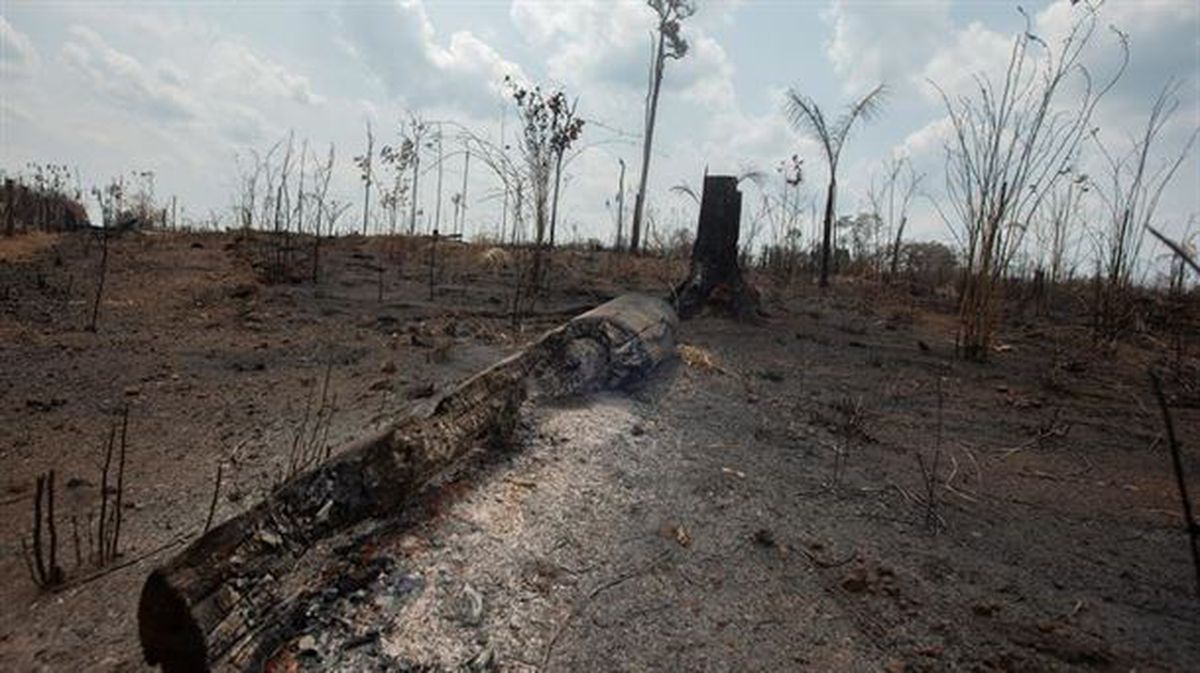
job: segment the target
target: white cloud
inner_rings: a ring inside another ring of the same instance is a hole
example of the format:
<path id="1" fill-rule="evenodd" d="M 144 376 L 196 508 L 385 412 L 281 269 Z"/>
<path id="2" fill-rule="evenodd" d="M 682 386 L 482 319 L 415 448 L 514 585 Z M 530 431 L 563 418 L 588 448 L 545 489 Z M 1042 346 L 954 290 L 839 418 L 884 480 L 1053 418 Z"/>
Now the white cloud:
<path id="1" fill-rule="evenodd" d="M 979 22 L 973 22 L 963 29 L 952 33 L 952 37 L 939 49 L 930 56 L 928 61 L 918 70 L 919 88 L 929 100 L 941 103 L 941 95 L 937 92 L 938 87 L 953 100 L 956 95 L 968 93 L 978 89 L 974 84 L 976 76 L 984 76 L 998 85 L 1005 66 L 1009 61 L 1014 38 L 994 31 Z"/>
<path id="2" fill-rule="evenodd" d="M 864 3 L 853 4 L 843 0 L 834 0 L 824 18 L 832 25 L 833 35 L 826 47 L 826 54 L 838 75 L 842 77 L 844 89 L 848 92 L 867 90 L 882 81 L 893 87 L 904 87 L 954 29 L 949 14 L 950 4 L 949 0 L 931 0 L 924 2 Z"/>
<path id="3" fill-rule="evenodd" d="M 580 91 L 610 90 L 625 94 L 645 92 L 653 28 L 657 20 L 653 11 L 643 3 L 613 2 L 606 0 L 582 0 L 566 3 L 552 3 L 535 0 L 514 0 L 509 13 L 514 25 L 533 45 L 547 52 L 546 60 L 549 76 Z M 689 51 L 682 60 L 669 62 L 663 85 L 664 91 L 678 93 L 691 100 L 724 107 L 732 106 L 734 67 L 723 47 L 701 27 L 704 14 L 700 13 L 682 22 L 682 34 L 689 44 Z M 722 22 L 730 22 L 735 7 L 718 7 L 721 15 L 709 18 Z"/>
<path id="4" fill-rule="evenodd" d="M 62 47 L 62 55 L 66 63 L 86 79 L 92 87 L 112 97 L 121 104 L 134 106 L 159 120 L 189 120 L 196 116 L 196 104 L 187 90 L 172 81 L 177 73 L 171 65 L 166 70 L 174 74 L 163 78 L 163 67 L 156 70 L 147 67 L 135 58 L 112 47 L 95 30 L 76 24 L 69 28 L 71 39 Z"/>
<path id="5" fill-rule="evenodd" d="M 365 63 L 382 82 L 390 94 L 418 107 L 453 104 L 471 111 L 492 111 L 505 75 L 521 76 L 520 67 L 501 57 L 497 51 L 470 32 L 460 31 L 452 34 L 446 46 L 442 46 L 420 0 L 394 0 L 388 4 L 342 5 L 338 14 L 343 32 L 343 49 Z"/>
<path id="6" fill-rule="evenodd" d="M 947 142 L 953 138 L 954 128 L 952 121 L 948 116 L 943 116 L 928 123 L 907 135 L 900 145 L 899 150 L 903 155 L 907 155 L 915 161 L 922 157 L 927 157 L 936 153 L 939 157 Z"/>
<path id="7" fill-rule="evenodd" d="M 4 16 L 0 16 L 0 75 L 18 77 L 29 75 L 38 64 L 38 53 L 29 37 L 16 29 Z"/>
<path id="8" fill-rule="evenodd" d="M 233 94 L 242 94 L 254 97 L 265 95 L 287 98 L 306 105 L 317 105 L 324 102 L 324 97 L 314 93 L 308 78 L 290 71 L 282 65 L 257 55 L 244 45 L 229 41 L 221 41 L 214 46 L 210 56 L 209 85 L 218 90 Z"/>
<path id="9" fill-rule="evenodd" d="M 702 151 L 714 173 L 735 173 L 751 168 L 764 171 L 771 170 L 782 160 L 796 153 L 815 162 L 820 155 L 820 149 L 816 141 L 792 129 L 782 114 L 776 111 L 782 109 L 783 91 L 775 91 L 771 97 L 775 104 L 765 113 L 758 115 L 735 110 L 713 115 L 705 135 L 707 139 L 703 144 Z M 805 166 L 811 171 L 817 166 Z"/>

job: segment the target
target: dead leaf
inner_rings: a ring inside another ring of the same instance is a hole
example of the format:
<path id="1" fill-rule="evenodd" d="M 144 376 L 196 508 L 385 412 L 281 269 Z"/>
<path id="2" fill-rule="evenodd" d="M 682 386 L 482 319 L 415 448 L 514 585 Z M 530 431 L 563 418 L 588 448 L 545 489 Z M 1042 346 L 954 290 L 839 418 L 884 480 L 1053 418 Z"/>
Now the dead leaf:
<path id="1" fill-rule="evenodd" d="M 659 530 L 659 534 L 666 539 L 674 541 L 681 546 L 685 547 L 689 547 L 692 542 L 692 537 L 688 530 L 683 525 L 679 524 L 663 523 Z"/>

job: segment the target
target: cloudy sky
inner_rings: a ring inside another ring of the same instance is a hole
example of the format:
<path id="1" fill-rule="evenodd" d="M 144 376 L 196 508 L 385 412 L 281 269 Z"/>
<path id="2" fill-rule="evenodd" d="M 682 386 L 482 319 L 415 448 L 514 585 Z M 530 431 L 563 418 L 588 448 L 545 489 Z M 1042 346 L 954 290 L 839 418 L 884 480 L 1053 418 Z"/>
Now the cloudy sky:
<path id="1" fill-rule="evenodd" d="M 228 215 L 236 180 L 235 153 L 268 147 L 291 130 L 314 146 L 337 146 L 339 172 L 333 189 L 345 200 L 360 199 L 351 157 L 364 149 L 364 121 L 371 120 L 382 143 L 395 143 L 397 124 L 408 110 L 466 125 L 494 138 L 509 102 L 500 89 L 505 74 L 560 86 L 580 98 L 586 149 L 569 167 L 563 203 L 563 231 L 610 238 L 614 218 L 607 204 L 616 193 L 620 157 L 630 165 L 627 184 L 634 185 L 653 14 L 643 3 L 612 0 L 403 0 L 336 3 L 209 0 L 196 2 L 71 2 L 0 0 L 0 167 L 12 174 L 31 161 L 63 163 L 79 169 L 85 188 L 131 170 L 155 171 L 159 195 L 175 194 L 190 216 Z M 686 59 L 667 65 L 649 197 L 661 229 L 693 224 L 694 206 L 668 188 L 682 182 L 698 185 L 707 166 L 709 172 L 770 171 L 795 152 L 805 158 L 807 193 L 820 195 L 825 177 L 817 147 L 790 128 L 782 112 L 783 91 L 792 86 L 833 110 L 882 81 L 891 88 L 884 116 L 854 135 L 842 160 L 840 212 L 866 209 L 866 186 L 890 153 L 907 153 L 924 172 L 930 198 L 940 196 L 945 113 L 930 80 L 952 92 L 969 90 L 971 73 L 993 69 L 1006 60 L 1013 36 L 1025 25 L 1014 1 L 697 0 L 698 11 L 683 28 L 691 49 Z M 1153 98 L 1170 77 L 1181 80 L 1179 111 L 1164 134 L 1164 148 L 1182 142 L 1200 121 L 1200 6 L 1191 0 L 1109 0 L 1087 59 L 1098 76 L 1116 66 L 1119 49 L 1107 23 L 1129 33 L 1133 61 L 1124 79 L 1097 112 L 1096 122 L 1118 147 L 1141 125 Z M 1200 162 L 1195 151 L 1182 168 L 1160 211 L 1163 226 L 1179 232 L 1200 208 Z M 490 230 L 500 212 L 486 171 L 471 170 L 468 231 Z M 1038 34 L 1057 35 L 1077 11 L 1067 0 L 1040 2 L 1026 2 Z M 913 237 L 946 239 L 946 227 L 924 206 L 911 224 Z M 445 162 L 445 205 L 461 181 L 461 157 Z M 435 180 L 423 180 L 422 202 L 431 213 Z"/>

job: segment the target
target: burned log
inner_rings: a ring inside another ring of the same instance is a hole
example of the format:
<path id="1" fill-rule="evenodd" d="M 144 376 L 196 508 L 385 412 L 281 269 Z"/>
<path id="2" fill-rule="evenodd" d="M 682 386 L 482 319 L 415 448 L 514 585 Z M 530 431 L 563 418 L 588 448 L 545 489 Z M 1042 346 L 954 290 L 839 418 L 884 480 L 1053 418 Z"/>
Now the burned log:
<path id="1" fill-rule="evenodd" d="M 697 315 L 707 306 L 742 320 L 752 319 L 757 316 L 759 304 L 756 291 L 745 281 L 738 262 L 738 241 L 740 228 L 741 198 L 737 178 L 733 176 L 705 176 L 697 233 L 692 252 L 689 277 L 674 290 L 674 303 L 680 317 L 685 319 Z"/>
<path id="2" fill-rule="evenodd" d="M 658 299 L 629 294 L 586 312 L 542 336 L 536 343 L 464 381 L 441 399 L 427 417 L 402 420 L 344 447 L 333 459 L 291 479 L 255 507 L 204 534 L 181 553 L 150 574 L 143 587 L 138 610 L 139 635 L 146 662 L 170 672 L 208 671 L 214 667 L 238 665 L 258 632 L 269 626 L 286 597 L 283 580 L 314 543 L 363 520 L 392 516 L 434 476 L 480 445 L 507 444 L 525 400 L 576 394 L 603 388 L 622 388 L 638 382 L 674 353 L 676 318 L 670 306 Z"/>

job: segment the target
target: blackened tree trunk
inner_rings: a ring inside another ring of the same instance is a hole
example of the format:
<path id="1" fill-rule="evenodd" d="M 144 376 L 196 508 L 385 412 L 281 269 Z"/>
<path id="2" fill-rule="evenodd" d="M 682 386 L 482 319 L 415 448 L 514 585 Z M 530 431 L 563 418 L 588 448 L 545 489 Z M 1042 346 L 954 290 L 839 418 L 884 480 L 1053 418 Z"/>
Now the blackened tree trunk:
<path id="1" fill-rule="evenodd" d="M 823 239 L 821 253 L 821 262 L 819 286 L 823 288 L 829 286 L 829 271 L 832 241 L 834 202 L 836 191 L 836 179 L 831 176 L 828 188 L 823 224 Z"/>
<path id="2" fill-rule="evenodd" d="M 272 649 L 261 646 L 288 625 L 281 620 L 296 589 L 288 579 L 313 544 L 368 518 L 394 517 L 433 477 L 477 447 L 507 444 L 525 399 L 549 399 L 601 389 L 620 389 L 637 383 L 674 355 L 677 321 L 671 308 L 662 300 L 640 295 L 624 295 L 570 320 L 526 348 L 459 384 L 438 402 L 429 417 L 404 419 L 351 444 L 325 463 L 290 479 L 255 507 L 206 532 L 180 554 L 152 572 L 143 587 L 138 610 L 138 630 L 146 663 L 162 666 L 164 673 L 198 673 L 213 670 L 264 670 L 258 654 Z"/>
<path id="3" fill-rule="evenodd" d="M 688 278 L 675 289 L 674 301 L 680 318 L 694 317 L 708 305 L 739 319 L 751 319 L 758 314 L 758 297 L 754 289 L 745 282 L 738 261 L 738 242 L 740 227 L 741 195 L 738 189 L 738 179 L 733 176 L 705 176 L 697 234 L 692 253 L 690 274 Z"/>

